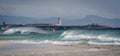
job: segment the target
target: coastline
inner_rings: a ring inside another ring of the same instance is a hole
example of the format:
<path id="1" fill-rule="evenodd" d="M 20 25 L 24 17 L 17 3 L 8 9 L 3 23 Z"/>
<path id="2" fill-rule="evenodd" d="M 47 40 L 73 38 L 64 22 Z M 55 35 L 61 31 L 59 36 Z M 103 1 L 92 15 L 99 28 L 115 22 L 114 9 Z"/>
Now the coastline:
<path id="1" fill-rule="evenodd" d="M 6 45 L 13 44 L 11 42 L 7 41 L 0 41 L 0 46 L 4 46 Z"/>
<path id="2" fill-rule="evenodd" d="M 89 45 L 91 46 L 85 45 L 47 45 L 33 44 L 24 44 L 12 43 L 8 41 L 0 41 L 0 48 L 4 47 L 5 50 L 0 50 L 0 55 L 3 56 L 119 56 L 120 54 L 120 46 L 97 46 L 93 45 L 95 46 Z M 7 51 L 7 48 L 11 48 L 9 49 Z"/>

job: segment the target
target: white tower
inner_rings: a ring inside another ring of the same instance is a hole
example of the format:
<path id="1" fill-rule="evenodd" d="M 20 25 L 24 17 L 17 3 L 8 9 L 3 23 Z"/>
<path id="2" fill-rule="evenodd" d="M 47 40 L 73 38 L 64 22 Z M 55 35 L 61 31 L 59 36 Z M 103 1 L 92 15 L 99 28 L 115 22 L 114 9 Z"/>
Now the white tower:
<path id="1" fill-rule="evenodd" d="M 62 26 L 62 23 L 60 17 L 58 17 L 58 25 L 61 26 Z"/>

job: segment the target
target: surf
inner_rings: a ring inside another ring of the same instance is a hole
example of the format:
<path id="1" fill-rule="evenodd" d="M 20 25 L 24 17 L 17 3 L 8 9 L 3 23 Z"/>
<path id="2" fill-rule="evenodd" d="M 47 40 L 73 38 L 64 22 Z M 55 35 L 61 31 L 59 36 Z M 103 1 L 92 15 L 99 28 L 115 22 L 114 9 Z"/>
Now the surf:
<path id="1" fill-rule="evenodd" d="M 3 36 L 2 34 L 0 39 L 4 40 L 8 40 L 9 42 L 9 40 L 16 43 L 20 43 L 33 44 L 51 44 L 66 45 L 70 45 L 68 44 L 72 45 L 76 44 L 83 45 L 120 45 L 120 30 L 67 30 L 61 31 L 63 30 L 58 30 L 54 32 L 56 34 L 50 34 L 50 35 L 47 33 L 52 33 L 52 29 L 51 31 L 47 30 L 43 30 L 39 28 L 33 27 L 19 27 L 15 28 L 11 28 L 5 31 L 4 30 L 4 34 Z M 19 35 L 16 35 L 17 34 Z"/>
<path id="2" fill-rule="evenodd" d="M 3 32 L 3 34 L 28 34 L 35 33 L 38 34 L 36 33 L 41 34 L 50 34 L 44 30 L 40 29 L 41 28 L 31 27 L 14 27 L 16 28 L 11 28 L 6 30 L 6 31 Z"/>
<path id="3" fill-rule="evenodd" d="M 63 37 L 62 40 L 71 41 L 82 41 L 87 44 L 94 45 L 120 45 L 120 36 L 118 32 L 119 31 L 104 30 L 106 31 L 92 30 L 69 30 L 65 31 L 59 36 Z M 81 44 L 80 42 L 79 44 Z"/>

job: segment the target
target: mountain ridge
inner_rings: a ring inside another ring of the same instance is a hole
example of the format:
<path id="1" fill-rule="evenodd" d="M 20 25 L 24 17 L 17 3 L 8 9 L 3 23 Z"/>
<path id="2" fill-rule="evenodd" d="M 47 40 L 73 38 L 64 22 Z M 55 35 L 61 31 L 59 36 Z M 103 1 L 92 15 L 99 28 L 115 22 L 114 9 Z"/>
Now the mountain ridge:
<path id="1" fill-rule="evenodd" d="M 85 25 L 93 23 L 97 23 L 101 25 L 106 25 L 114 27 L 120 27 L 120 19 L 119 18 L 115 18 L 111 19 L 98 16 L 94 15 L 89 15 L 85 17 L 80 19 L 69 19 L 61 18 L 63 25 Z M 6 22 L 8 24 L 28 24 L 41 23 L 55 24 L 57 23 L 57 17 L 45 18 L 39 18 L 41 19 L 37 18 L 24 17 L 20 16 L 4 16 L 0 15 L 0 24 L 2 24 L 2 22 Z"/>

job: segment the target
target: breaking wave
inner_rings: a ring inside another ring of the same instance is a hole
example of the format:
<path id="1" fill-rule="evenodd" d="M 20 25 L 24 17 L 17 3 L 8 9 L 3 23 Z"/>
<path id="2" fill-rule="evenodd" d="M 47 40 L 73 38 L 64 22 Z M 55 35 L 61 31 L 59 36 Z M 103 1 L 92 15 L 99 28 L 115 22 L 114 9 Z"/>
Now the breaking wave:
<path id="1" fill-rule="evenodd" d="M 83 40 L 87 42 L 88 44 L 97 45 L 120 45 L 120 36 L 117 37 L 115 36 L 110 35 L 109 32 L 106 32 L 106 34 L 102 33 L 104 34 L 100 34 L 100 32 L 94 32 L 96 31 L 92 32 L 87 31 L 73 30 L 69 30 L 64 32 L 59 36 L 62 36 L 63 37 L 62 41 L 63 40 L 75 41 L 78 40 L 76 41 L 81 40 L 79 41 Z"/>
<path id="2" fill-rule="evenodd" d="M 2 34 L 16 34 L 14 33 L 25 34 L 36 33 L 40 33 L 47 34 L 47 32 L 38 28 L 32 27 L 18 27 L 14 28 L 11 28 L 3 32 L 5 33 Z"/>
<path id="3" fill-rule="evenodd" d="M 95 35 L 94 33 L 92 34 L 87 34 L 80 31 L 66 31 L 62 33 L 61 36 L 63 36 L 63 40 L 78 40 L 83 39 L 90 40 L 94 39 L 102 41 L 120 41 L 120 38 L 116 38 L 116 37 L 105 34 L 101 34 Z"/>
<path id="4" fill-rule="evenodd" d="M 10 42 L 18 43 L 31 44 L 50 44 L 63 45 L 78 45 L 76 44 L 83 45 L 120 45 L 120 42 L 102 42 L 88 41 L 89 42 L 81 41 L 60 41 L 46 40 L 40 41 L 26 40 L 22 40 L 18 41 L 12 41 Z"/>
<path id="5" fill-rule="evenodd" d="M 11 42 L 18 43 L 34 44 L 51 44 L 66 45 L 70 45 L 68 44 L 72 45 L 76 44 L 85 45 L 120 45 L 120 30 L 69 30 L 63 31 L 59 30 L 61 31 L 56 31 L 55 34 L 48 34 L 49 31 L 45 30 L 47 31 L 42 30 L 38 28 L 32 27 L 18 27 L 16 28 L 11 28 L 5 31 L 4 33 L 5 35 L 1 35 L 3 40 L 6 39 L 4 40 L 8 39 L 8 41 L 11 40 Z M 21 33 L 17 35 L 14 35 L 14 34 L 14 33 Z M 31 33 L 39 33 L 35 35 L 36 34 L 30 34 Z M 13 34 L 13 35 L 7 35 L 5 34 Z M 31 35 L 25 35 L 28 34 L 29 34 Z M 16 38 L 13 38 L 14 37 Z"/>
<path id="6" fill-rule="evenodd" d="M 81 43 L 85 43 L 82 41 L 59 41 L 55 40 L 57 41 L 53 40 L 45 40 L 39 41 L 27 40 L 18 40 L 14 41 L 10 41 L 16 43 L 20 43 L 33 44 L 51 44 L 64 45 L 73 45 Z"/>

